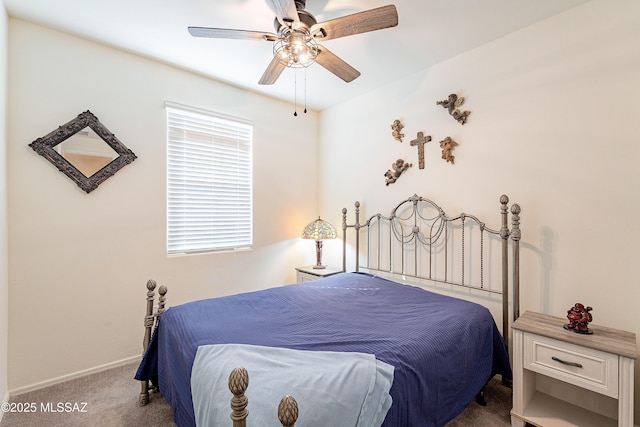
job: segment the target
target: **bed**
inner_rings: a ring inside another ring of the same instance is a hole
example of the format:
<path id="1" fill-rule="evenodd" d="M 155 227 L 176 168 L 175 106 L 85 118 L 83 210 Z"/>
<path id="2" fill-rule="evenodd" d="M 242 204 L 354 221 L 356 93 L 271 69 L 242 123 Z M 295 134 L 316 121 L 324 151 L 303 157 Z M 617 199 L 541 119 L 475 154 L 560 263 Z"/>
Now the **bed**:
<path id="1" fill-rule="evenodd" d="M 447 216 L 442 208 L 426 198 L 414 195 L 395 206 L 388 215 L 374 214 L 360 224 L 360 205 L 356 202 L 355 223 L 347 223 L 347 210 L 343 208 L 343 273 L 315 281 L 277 287 L 225 297 L 202 300 L 164 309 L 166 288 L 161 288 L 158 309 L 154 312 L 153 289 L 149 288 L 145 321 L 145 351 L 135 379 L 142 380 L 141 404 L 148 401 L 148 381 L 156 385 L 172 408 L 177 426 L 230 425 L 230 415 L 228 379 L 232 367 L 244 364 L 251 375 L 249 419 L 255 425 L 275 425 L 263 412 L 278 406 L 276 395 L 292 394 L 300 407 L 300 426 L 329 425 L 442 426 L 462 412 L 496 373 L 507 383 L 511 376 L 508 353 L 509 319 L 518 315 L 519 205 L 512 205 L 509 225 L 509 197 L 500 197 L 500 228 L 492 229 L 473 215 Z M 461 294 L 487 293 L 489 301 L 498 297 L 502 307 L 502 335 L 489 309 L 478 303 L 424 289 L 423 280 L 462 290 Z M 355 269 L 347 271 L 347 244 L 354 239 Z M 325 380 L 331 372 L 336 375 L 329 382 L 309 384 L 314 374 Z M 346 411 L 355 410 L 353 422 Z M 511 286 L 514 292 L 512 300 L 508 297 Z"/>

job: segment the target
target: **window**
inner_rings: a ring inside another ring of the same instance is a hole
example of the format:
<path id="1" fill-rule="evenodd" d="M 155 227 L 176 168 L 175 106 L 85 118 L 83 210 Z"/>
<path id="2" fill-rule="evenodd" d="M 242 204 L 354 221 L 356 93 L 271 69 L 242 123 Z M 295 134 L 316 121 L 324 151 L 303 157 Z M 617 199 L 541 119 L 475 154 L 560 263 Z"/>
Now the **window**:
<path id="1" fill-rule="evenodd" d="M 245 121 L 174 104 L 167 103 L 167 249 L 169 254 L 246 249 L 252 246 L 252 125 Z"/>

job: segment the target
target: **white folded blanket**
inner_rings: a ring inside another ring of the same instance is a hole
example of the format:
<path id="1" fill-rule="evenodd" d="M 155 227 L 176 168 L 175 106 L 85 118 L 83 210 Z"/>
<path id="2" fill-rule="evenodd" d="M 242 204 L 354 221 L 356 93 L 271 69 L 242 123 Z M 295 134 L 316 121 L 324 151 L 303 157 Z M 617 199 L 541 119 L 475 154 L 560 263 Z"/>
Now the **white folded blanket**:
<path id="1" fill-rule="evenodd" d="M 228 387 L 228 377 L 232 370 L 240 365 L 249 372 L 249 386 L 245 394 L 249 400 L 247 426 L 281 426 L 277 416 L 278 403 L 286 395 L 294 396 L 299 405 L 299 416 L 296 425 L 307 427 L 377 427 L 381 425 L 392 402 L 389 392 L 393 381 L 394 367 L 378 360 L 372 354 L 297 350 L 259 346 L 235 344 L 199 346 L 191 373 L 191 389 L 197 427 L 226 427 L 232 425 L 230 403 L 232 395 Z"/>

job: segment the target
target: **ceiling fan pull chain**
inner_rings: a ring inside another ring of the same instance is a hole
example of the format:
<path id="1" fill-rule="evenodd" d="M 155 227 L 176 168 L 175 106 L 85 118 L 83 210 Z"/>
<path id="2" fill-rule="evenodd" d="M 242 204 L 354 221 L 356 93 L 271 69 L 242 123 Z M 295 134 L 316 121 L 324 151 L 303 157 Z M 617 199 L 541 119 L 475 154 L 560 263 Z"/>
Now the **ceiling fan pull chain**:
<path id="1" fill-rule="evenodd" d="M 304 112 L 306 115 L 307 111 L 307 68 L 304 68 Z"/>
<path id="2" fill-rule="evenodd" d="M 294 116 L 297 117 L 297 70 L 294 69 Z"/>

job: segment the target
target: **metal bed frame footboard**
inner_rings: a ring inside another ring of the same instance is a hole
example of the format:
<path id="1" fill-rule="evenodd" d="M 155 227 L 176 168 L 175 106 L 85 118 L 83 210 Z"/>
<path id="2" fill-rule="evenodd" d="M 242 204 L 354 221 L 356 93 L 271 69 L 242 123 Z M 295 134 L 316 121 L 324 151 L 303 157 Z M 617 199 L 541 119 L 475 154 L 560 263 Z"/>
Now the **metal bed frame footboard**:
<path id="1" fill-rule="evenodd" d="M 403 279 L 425 280 L 500 295 L 502 308 L 502 335 L 508 347 L 509 341 L 509 273 L 511 272 L 513 288 L 513 321 L 519 317 L 519 243 L 521 235 L 520 226 L 520 205 L 514 204 L 509 208 L 509 198 L 505 195 L 500 196 L 500 229 L 492 229 L 474 215 L 463 213 L 450 218 L 439 205 L 426 198 L 414 195 L 396 205 L 388 216 L 378 213 L 369 217 L 364 223 L 360 223 L 360 202 L 355 202 L 355 223 L 347 224 L 347 208 L 342 209 L 343 251 L 343 271 L 347 271 L 347 229 L 355 229 L 355 272 L 365 268 L 368 272 L 389 275 L 401 275 Z M 486 265 L 491 253 L 491 241 L 487 245 L 487 240 L 499 241 L 501 287 L 497 289 L 486 283 L 487 270 Z M 366 247 L 361 247 L 362 237 L 366 238 Z M 509 210 L 511 214 L 511 227 L 509 227 Z M 513 250 L 509 258 L 509 245 Z"/>
<path id="2" fill-rule="evenodd" d="M 245 394 L 249 384 L 249 374 L 244 367 L 238 366 L 229 374 L 228 386 L 232 396 L 229 403 L 230 407 L 230 418 L 232 427 L 246 427 L 249 413 L 247 409 L 248 399 Z M 155 290 L 157 285 L 155 280 L 149 279 L 146 285 L 147 289 L 146 308 L 144 320 L 143 357 L 149 345 L 151 338 L 157 328 L 166 306 L 167 287 L 163 285 L 159 287 L 156 302 Z M 299 412 L 298 403 L 292 396 L 288 395 L 282 398 L 277 409 L 277 415 L 282 427 L 295 427 Z M 141 392 L 138 398 L 138 406 L 146 406 L 150 401 L 150 392 L 158 391 L 156 387 L 150 384 L 148 380 L 141 380 Z"/>
<path id="3" fill-rule="evenodd" d="M 155 280 L 151 279 L 147 281 L 146 309 L 144 319 L 144 326 L 143 349 L 143 357 L 150 344 L 151 338 L 157 327 L 162 315 L 165 310 L 166 302 L 167 287 L 163 285 L 159 287 L 158 294 L 157 307 L 155 304 L 155 290 L 157 285 Z M 139 406 L 144 406 L 149 403 L 150 391 L 157 391 L 156 386 L 150 384 L 149 380 L 143 380 L 141 383 L 141 391 L 138 398 L 138 402 Z"/>

